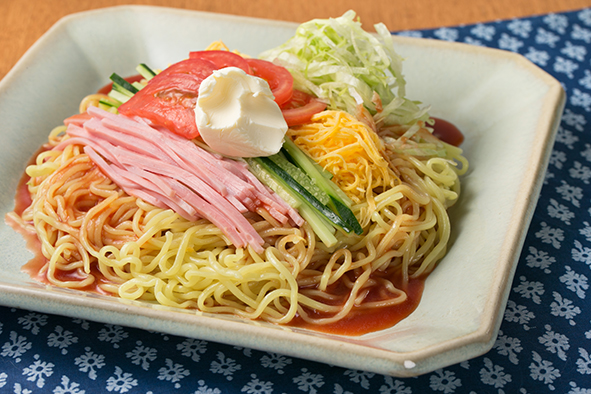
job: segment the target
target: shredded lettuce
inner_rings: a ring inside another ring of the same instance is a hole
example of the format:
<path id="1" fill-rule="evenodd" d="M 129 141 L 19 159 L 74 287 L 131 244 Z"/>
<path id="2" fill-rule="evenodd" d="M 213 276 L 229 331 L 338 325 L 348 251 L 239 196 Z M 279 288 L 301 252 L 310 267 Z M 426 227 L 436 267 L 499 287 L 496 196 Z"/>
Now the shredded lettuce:
<path id="1" fill-rule="evenodd" d="M 329 109 L 345 111 L 355 115 L 359 113 L 360 103 L 373 115 L 375 120 L 386 125 L 395 124 L 405 125 L 428 119 L 427 109 L 421 107 L 419 102 L 409 100 L 405 98 L 405 81 L 402 74 L 402 57 L 396 53 L 389 30 L 382 24 L 375 24 L 377 35 L 371 34 L 362 29 L 361 24 L 356 18 L 355 12 L 350 10 L 340 17 L 327 19 L 314 19 L 299 26 L 294 36 L 282 45 L 264 52 L 259 57 L 266 60 L 273 61 L 287 68 L 294 77 L 294 87 L 314 95 L 327 102 Z M 378 94 L 383 109 L 379 111 L 375 99 Z"/>

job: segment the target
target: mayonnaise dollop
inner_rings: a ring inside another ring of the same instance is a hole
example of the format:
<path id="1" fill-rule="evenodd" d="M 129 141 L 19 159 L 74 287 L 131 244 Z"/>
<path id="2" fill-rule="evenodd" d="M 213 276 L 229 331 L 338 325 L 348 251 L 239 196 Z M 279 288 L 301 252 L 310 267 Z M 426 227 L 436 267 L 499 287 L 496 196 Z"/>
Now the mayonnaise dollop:
<path id="1" fill-rule="evenodd" d="M 206 144 L 216 151 L 224 155 L 236 157 L 253 157 L 268 156 L 278 153 L 281 148 L 288 127 L 269 87 L 267 82 L 260 78 L 249 75 L 239 68 L 233 67 L 227 67 L 214 72 L 201 83 L 195 109 L 196 124 L 200 134 Z"/>

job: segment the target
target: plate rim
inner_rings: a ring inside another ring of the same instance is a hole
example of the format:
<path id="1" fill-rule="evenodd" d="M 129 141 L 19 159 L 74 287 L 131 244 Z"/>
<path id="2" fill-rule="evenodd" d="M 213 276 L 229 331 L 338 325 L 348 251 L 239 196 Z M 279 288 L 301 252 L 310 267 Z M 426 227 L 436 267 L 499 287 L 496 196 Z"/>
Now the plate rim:
<path id="1" fill-rule="evenodd" d="M 303 335 L 293 331 L 262 326 L 263 335 L 272 331 L 273 343 L 282 348 L 281 353 L 303 358 L 307 358 L 303 353 L 287 350 L 283 342 L 296 342 L 304 347 L 316 347 L 318 340 L 327 341 L 336 348 L 350 350 L 358 358 L 353 362 L 345 360 L 337 363 L 327 355 L 323 357 L 322 352 L 314 360 L 354 369 L 361 358 L 373 366 L 371 370 L 393 376 L 416 376 L 464 360 L 465 356 L 457 354 L 459 349 L 471 348 L 470 358 L 485 353 L 492 348 L 501 323 L 504 309 L 511 288 L 510 284 L 514 274 L 519 256 L 543 183 L 543 173 L 547 167 L 549 156 L 566 98 L 563 88 L 557 80 L 522 55 L 498 49 L 475 46 L 462 43 L 392 35 L 394 41 L 422 47 L 427 46 L 480 53 L 492 54 L 506 58 L 533 74 L 548 87 L 543 103 L 544 110 L 535 129 L 546 129 L 545 138 L 537 141 L 538 145 L 534 151 L 538 153 L 538 162 L 543 164 L 536 167 L 536 171 L 527 174 L 528 187 L 520 190 L 520 195 L 525 194 L 518 211 L 522 221 L 521 226 L 512 228 L 516 233 L 514 237 L 505 237 L 504 244 L 509 243 L 503 255 L 506 263 L 501 269 L 502 283 L 509 282 L 504 288 L 496 288 L 491 298 L 495 307 L 488 308 L 482 318 L 483 323 L 473 332 L 423 349 L 406 352 L 399 352 L 370 347 L 341 338 L 337 340 L 325 335 Z M 51 37 L 72 22 L 102 14 L 127 10 L 134 12 L 165 12 L 183 14 L 192 14 L 198 17 L 222 19 L 228 21 L 248 22 L 268 26 L 295 28 L 299 23 L 259 18 L 149 5 L 121 5 L 78 12 L 62 17 L 43 34 L 24 54 L 0 81 L 0 95 L 4 92 L 11 82 Z M 53 289 L 47 294 L 33 286 L 29 288 L 0 282 L 0 302 L 8 306 L 25 308 L 47 313 L 54 313 L 56 302 L 84 309 L 89 306 L 82 304 L 88 297 L 81 297 L 73 302 L 62 295 L 61 289 Z M 119 303 L 109 299 L 95 299 L 112 321 L 128 316 L 130 311 L 142 311 L 138 316 L 146 319 L 157 313 L 158 309 L 126 302 L 114 298 Z M 228 332 L 242 333 L 252 324 L 205 316 L 205 323 L 198 323 L 202 331 L 197 333 L 203 339 L 203 329 L 213 329 L 221 323 Z M 171 320 L 188 324 L 182 316 L 190 316 L 185 312 L 172 315 Z M 117 324 L 143 329 L 145 326 L 117 322 Z M 247 346 L 261 350 L 271 350 L 252 343 Z M 206 334 L 206 340 L 220 341 Z M 244 344 L 245 340 L 239 340 L 234 345 Z M 214 319 L 216 323 L 210 326 L 209 319 Z M 23 294 L 31 298 L 19 299 Z M 188 335 L 184 332 L 177 335 Z M 443 362 L 442 357 L 449 362 Z"/>

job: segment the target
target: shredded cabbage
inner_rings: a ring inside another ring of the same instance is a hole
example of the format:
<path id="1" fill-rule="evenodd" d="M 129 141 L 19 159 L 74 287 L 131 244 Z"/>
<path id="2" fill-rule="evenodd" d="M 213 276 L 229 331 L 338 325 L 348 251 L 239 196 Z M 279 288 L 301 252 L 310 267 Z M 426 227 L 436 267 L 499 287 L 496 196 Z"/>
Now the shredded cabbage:
<path id="1" fill-rule="evenodd" d="M 360 22 L 355 20 L 356 12 L 349 10 L 342 17 L 326 19 L 314 19 L 299 26 L 294 37 L 278 47 L 263 52 L 259 57 L 266 60 L 273 61 L 287 68 L 294 77 L 294 87 L 315 95 L 327 103 L 329 109 L 342 110 L 355 115 L 359 113 L 358 105 L 362 104 L 373 115 L 376 122 L 381 122 L 385 125 L 397 124 L 404 125 L 428 119 L 427 108 L 421 108 L 419 102 L 409 100 L 405 98 L 405 81 L 402 75 L 402 58 L 396 53 L 390 33 L 384 24 L 375 24 L 377 35 L 370 34 L 362 29 Z M 376 93 L 380 98 L 376 101 Z"/>

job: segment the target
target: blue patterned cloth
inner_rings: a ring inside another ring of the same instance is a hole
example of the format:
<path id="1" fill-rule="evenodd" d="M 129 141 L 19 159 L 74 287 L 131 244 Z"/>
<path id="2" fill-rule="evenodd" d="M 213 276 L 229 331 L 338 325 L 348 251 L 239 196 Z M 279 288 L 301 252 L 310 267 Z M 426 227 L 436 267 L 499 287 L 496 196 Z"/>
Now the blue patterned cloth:
<path id="1" fill-rule="evenodd" d="M 591 394 L 591 293 L 589 286 L 591 265 L 591 8 L 574 12 L 424 31 L 402 32 L 397 34 L 464 42 L 519 52 L 561 81 L 567 93 L 566 107 L 539 202 L 523 250 L 498 338 L 492 350 L 483 356 L 415 378 L 401 379 L 355 370 L 351 370 L 270 353 L 170 335 L 4 307 L 0 307 L 0 393 L 54 393 L 59 394 L 132 393 L 248 394 L 315 393 L 347 394 L 358 393 L 398 394 L 437 393 L 499 393 L 535 394 L 540 393 Z"/>

